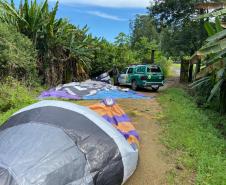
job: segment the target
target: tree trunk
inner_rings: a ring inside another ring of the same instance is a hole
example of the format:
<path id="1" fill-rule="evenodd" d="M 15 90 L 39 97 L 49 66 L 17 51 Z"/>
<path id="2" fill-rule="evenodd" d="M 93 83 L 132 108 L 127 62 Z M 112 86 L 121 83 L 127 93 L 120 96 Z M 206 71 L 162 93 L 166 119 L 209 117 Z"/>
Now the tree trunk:
<path id="1" fill-rule="evenodd" d="M 182 83 L 187 83 L 188 81 L 188 76 L 189 66 L 189 62 L 187 60 L 181 59 L 181 66 L 180 81 Z"/>
<path id="2" fill-rule="evenodd" d="M 188 82 L 192 82 L 193 80 L 193 64 L 190 64 L 189 67 L 189 73 L 188 78 Z"/>

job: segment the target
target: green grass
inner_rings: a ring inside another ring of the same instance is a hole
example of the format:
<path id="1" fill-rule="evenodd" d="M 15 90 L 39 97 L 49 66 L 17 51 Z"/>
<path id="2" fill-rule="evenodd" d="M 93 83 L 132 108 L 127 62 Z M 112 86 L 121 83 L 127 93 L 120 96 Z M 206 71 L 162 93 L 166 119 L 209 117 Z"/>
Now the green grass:
<path id="1" fill-rule="evenodd" d="M 37 102 L 36 96 L 37 97 L 41 90 L 40 86 L 39 89 L 37 86 L 36 90 L 27 88 L 26 86 L 16 80 L 10 79 L 9 80 L 3 83 L 0 83 L 0 125 L 4 123 L 10 116 L 18 110 L 33 103 Z"/>
<path id="2" fill-rule="evenodd" d="M 171 88 L 162 93 L 159 97 L 159 101 L 163 108 L 163 113 L 164 117 L 162 120 L 165 130 L 163 140 L 168 147 L 175 152 L 180 150 L 182 154 L 177 160 L 178 163 L 182 163 L 188 171 L 194 171 L 196 175 L 195 176 L 195 184 L 200 185 L 226 185 L 226 142 L 219 130 L 215 129 L 213 125 L 215 125 L 218 121 L 222 121 L 222 117 L 221 117 L 216 113 L 199 109 L 196 106 L 192 99 L 184 90 L 177 88 Z"/>
<path id="3" fill-rule="evenodd" d="M 173 63 L 171 66 L 175 68 L 180 69 L 181 65 L 180 63 Z"/>
<path id="4" fill-rule="evenodd" d="M 176 71 L 180 71 L 181 65 L 182 64 L 172 63 L 170 66 L 170 68 L 168 76 L 171 77 L 176 77 L 179 75 L 174 72 Z"/>

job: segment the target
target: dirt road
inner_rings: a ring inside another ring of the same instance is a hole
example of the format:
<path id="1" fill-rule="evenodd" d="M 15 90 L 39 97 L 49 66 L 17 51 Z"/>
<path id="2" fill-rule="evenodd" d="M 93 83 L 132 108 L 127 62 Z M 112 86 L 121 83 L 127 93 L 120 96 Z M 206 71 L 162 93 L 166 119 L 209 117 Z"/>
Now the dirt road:
<path id="1" fill-rule="evenodd" d="M 127 185 L 168 185 L 168 178 L 167 174 L 172 168 L 172 166 L 164 153 L 167 151 L 163 144 L 161 144 L 160 140 L 161 132 L 161 128 L 159 124 L 159 119 L 161 115 L 161 107 L 158 102 L 156 97 L 163 93 L 166 88 L 173 85 L 178 83 L 178 78 L 172 78 L 168 79 L 166 84 L 159 92 L 155 93 L 145 90 L 147 91 L 140 92 L 152 97 L 151 99 L 142 100 L 138 100 L 128 99 L 117 100 L 117 102 L 131 118 L 133 123 L 141 138 L 140 144 L 139 155 L 139 163 L 136 171 L 126 184 Z M 90 105 L 95 103 L 98 101 L 82 101 L 81 104 L 84 105 Z"/>
<path id="2" fill-rule="evenodd" d="M 155 98 L 145 100 L 133 100 L 129 99 L 117 100 L 117 102 L 131 118 L 133 123 L 141 138 L 139 152 L 139 163 L 136 171 L 126 184 L 127 185 L 167 185 L 167 177 L 166 173 L 170 170 L 170 166 L 166 163 L 166 158 L 163 154 L 165 150 L 164 146 L 160 143 L 159 138 L 161 133 L 161 129 L 158 123 L 158 119 L 161 114 L 161 108 L 159 104 Z M 80 103 L 83 105 L 91 105 L 97 101 L 84 101 Z M 158 93 L 145 92 L 145 94 L 149 94 L 151 96 L 158 96 Z"/>
<path id="3" fill-rule="evenodd" d="M 170 167 L 167 163 L 165 157 L 163 153 L 165 149 L 163 145 L 160 143 L 159 138 L 161 132 L 161 128 L 158 124 L 158 117 L 161 116 L 161 108 L 155 98 L 150 100 L 120 100 L 119 103 L 129 115 L 132 119 L 133 123 L 135 126 L 141 137 L 140 148 L 140 153 L 139 164 L 137 169 L 135 173 L 125 185 L 160 185 L 167 184 L 166 173 L 169 171 Z M 135 106 L 128 106 L 133 105 Z"/>

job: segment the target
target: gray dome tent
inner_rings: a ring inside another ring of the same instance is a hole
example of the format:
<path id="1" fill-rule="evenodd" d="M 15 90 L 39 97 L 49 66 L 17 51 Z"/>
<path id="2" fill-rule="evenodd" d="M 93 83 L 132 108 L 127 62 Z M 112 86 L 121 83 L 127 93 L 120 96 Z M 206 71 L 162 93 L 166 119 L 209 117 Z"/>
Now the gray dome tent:
<path id="1" fill-rule="evenodd" d="M 138 157 L 138 151 L 133 149 L 123 136 L 111 125 L 93 111 L 85 107 L 79 106 L 71 103 L 59 101 L 42 101 L 25 108 L 14 114 L 4 125 L 0 127 L 0 185 L 95 185 L 118 185 L 122 184 L 132 175 L 136 168 Z"/>

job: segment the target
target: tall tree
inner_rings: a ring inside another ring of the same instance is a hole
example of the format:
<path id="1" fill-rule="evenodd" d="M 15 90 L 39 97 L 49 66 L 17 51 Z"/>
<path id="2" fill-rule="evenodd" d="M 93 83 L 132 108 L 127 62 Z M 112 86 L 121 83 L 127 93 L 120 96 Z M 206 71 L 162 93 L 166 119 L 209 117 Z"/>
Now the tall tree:
<path id="1" fill-rule="evenodd" d="M 159 32 L 163 32 L 161 40 L 163 50 L 167 53 L 174 56 L 188 55 L 192 55 L 192 53 L 198 49 L 203 43 L 207 37 L 207 33 L 204 30 L 204 23 L 202 20 L 198 20 L 194 21 L 194 19 L 197 15 L 206 13 L 208 11 L 205 9 L 198 9 L 195 7 L 197 3 L 211 2 L 208 0 L 166 0 L 164 1 L 157 1 L 152 5 L 148 8 L 150 15 L 155 21 L 157 28 Z M 174 46 L 174 48 L 171 47 Z"/>
<path id="2" fill-rule="evenodd" d="M 148 41 L 158 40 L 159 38 L 156 28 L 154 20 L 148 15 L 137 15 L 135 19 L 135 20 L 130 23 L 131 35 L 131 43 L 133 47 L 137 41 L 138 43 L 139 41 L 142 37 L 144 37 L 148 39 Z"/>

